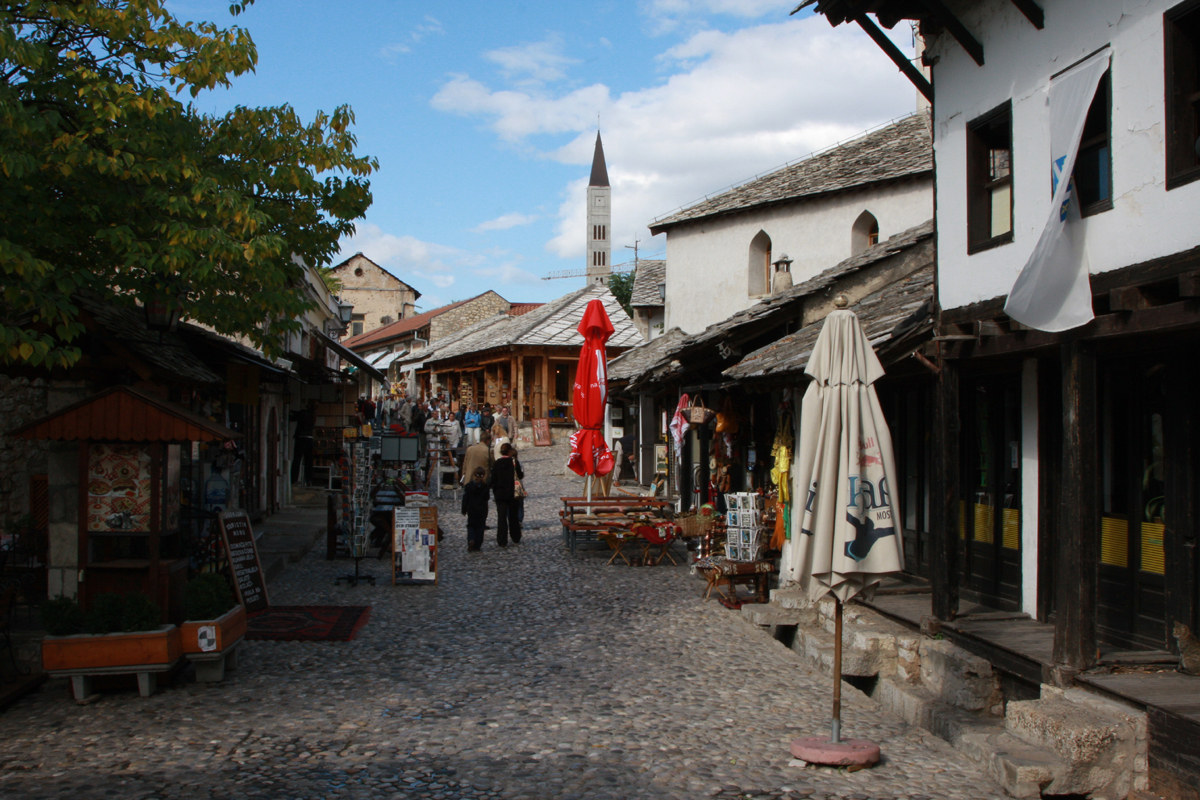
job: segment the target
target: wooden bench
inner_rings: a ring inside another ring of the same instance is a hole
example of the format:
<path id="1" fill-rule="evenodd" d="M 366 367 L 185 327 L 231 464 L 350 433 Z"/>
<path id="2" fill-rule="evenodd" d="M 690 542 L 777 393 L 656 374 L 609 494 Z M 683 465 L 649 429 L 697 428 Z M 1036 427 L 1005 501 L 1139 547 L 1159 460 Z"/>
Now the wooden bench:
<path id="1" fill-rule="evenodd" d="M 626 528 L 628 523 L 616 522 L 610 525 L 595 521 L 582 522 L 577 520 L 577 516 L 584 516 L 588 509 L 603 512 L 618 512 L 624 514 L 633 509 L 646 509 L 649 514 L 659 518 L 666 518 L 666 510 L 673 507 L 672 502 L 660 499 L 630 496 L 619 497 L 611 496 L 603 496 L 590 499 L 583 497 L 562 497 L 563 507 L 560 511 L 560 518 L 564 541 L 572 555 L 576 554 L 581 544 L 600 544 L 602 535 L 613 529 Z"/>

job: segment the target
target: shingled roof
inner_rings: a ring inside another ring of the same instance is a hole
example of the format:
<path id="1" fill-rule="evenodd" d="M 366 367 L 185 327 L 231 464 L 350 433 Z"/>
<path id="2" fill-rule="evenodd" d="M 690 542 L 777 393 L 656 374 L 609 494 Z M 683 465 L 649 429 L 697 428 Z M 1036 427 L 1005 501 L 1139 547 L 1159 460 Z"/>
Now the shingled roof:
<path id="1" fill-rule="evenodd" d="M 708 357 L 718 345 L 741 342 L 769 332 L 786 320 L 794 319 L 804 306 L 805 298 L 828 289 L 844 278 L 932 240 L 934 229 L 934 222 L 930 220 L 881 242 L 778 295 L 772 296 L 707 327 L 704 331 L 689 335 L 663 350 L 657 362 L 650 363 L 641 375 L 630 379 L 635 384 L 670 380 L 682 371 L 681 361 L 688 362 Z"/>
<path id="2" fill-rule="evenodd" d="M 637 265 L 630 305 L 635 307 L 662 306 L 663 301 L 658 287 L 665 282 L 665 260 L 640 260 Z"/>
<path id="3" fill-rule="evenodd" d="M 344 346 L 356 351 L 377 343 L 402 336 L 403 334 L 418 330 L 427 325 L 436 317 L 488 294 L 485 292 L 468 299 L 454 302 L 417 315 L 401 319 L 377 329 L 354 336 L 341 342 Z"/>
<path id="4" fill-rule="evenodd" d="M 896 283 L 888 285 L 862 298 L 852 309 L 858 316 L 868 340 L 877 353 L 901 339 L 918 343 L 923 341 L 922 334 L 930 332 L 933 324 L 932 305 L 934 267 L 931 263 Z M 824 320 L 811 324 L 747 355 L 737 364 L 726 370 L 724 374 L 736 380 L 758 379 L 784 375 L 795 376 L 804 371 Z"/>
<path id="5" fill-rule="evenodd" d="M 680 342 L 686 335 L 679 327 L 673 327 L 662 335 L 627 351 L 616 358 L 609 361 L 607 371 L 609 382 L 626 382 L 642 374 L 648 368 L 659 361 L 666 352 Z"/>
<path id="6" fill-rule="evenodd" d="M 502 347 L 521 346 L 582 346 L 583 339 L 576 329 L 590 299 L 601 299 L 614 327 L 614 332 L 608 341 L 608 348 L 627 348 L 642 343 L 642 338 L 631 320 L 606 285 L 592 284 L 520 316 L 497 315 L 444 340 L 444 346 L 423 350 L 413 355 L 428 364 L 479 353 Z"/>
<path id="7" fill-rule="evenodd" d="M 648 227 L 656 235 L 682 223 L 742 211 L 747 209 L 789 202 L 892 180 L 931 174 L 933 168 L 931 139 L 926 115 L 917 113 L 853 140 L 812 156 L 654 221 Z"/>

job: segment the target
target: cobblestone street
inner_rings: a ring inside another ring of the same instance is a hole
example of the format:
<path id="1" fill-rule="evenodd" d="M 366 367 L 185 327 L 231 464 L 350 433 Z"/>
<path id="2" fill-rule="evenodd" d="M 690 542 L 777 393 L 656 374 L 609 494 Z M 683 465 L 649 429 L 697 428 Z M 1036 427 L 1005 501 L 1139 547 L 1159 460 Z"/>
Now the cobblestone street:
<path id="1" fill-rule="evenodd" d="M 250 642 L 243 645 L 239 669 L 222 684 L 195 684 L 189 677 L 145 700 L 132 691 L 108 693 L 90 706 L 76 706 L 60 681 L 0 713 L 0 798 L 376 797 L 390 795 L 437 798 L 692 798 L 716 795 L 833 798 L 960 798 L 972 800 L 1005 796 L 978 768 L 934 736 L 881 713 L 872 701 L 847 686 L 843 694 L 844 734 L 880 742 L 885 760 L 878 768 L 850 774 L 788 766 L 790 739 L 827 731 L 830 679 L 805 669 L 793 653 L 715 602 L 701 603 L 702 582 L 683 566 L 646 568 L 607 566 L 597 552 L 568 556 L 557 523 L 558 496 L 581 493 L 582 483 L 561 477 L 566 447 L 523 450 L 529 491 L 522 544 L 497 549 L 493 506 L 483 553 L 466 553 L 464 520 L 452 500 L 442 500 L 440 518 L 445 531 L 439 586 L 390 586 L 386 562 L 363 561 L 363 569 L 381 578 L 379 586 L 334 587 L 351 561 L 326 562 L 320 545 L 270 586 L 273 603 L 371 605 L 371 619 L 353 642 L 333 644 Z"/>

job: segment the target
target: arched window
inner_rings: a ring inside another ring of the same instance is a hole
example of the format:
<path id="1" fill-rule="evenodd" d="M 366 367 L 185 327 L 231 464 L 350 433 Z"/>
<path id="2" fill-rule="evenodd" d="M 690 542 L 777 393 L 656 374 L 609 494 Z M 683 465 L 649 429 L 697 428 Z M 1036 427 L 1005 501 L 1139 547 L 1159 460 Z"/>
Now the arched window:
<path id="1" fill-rule="evenodd" d="M 879 225 L 873 214 L 864 210 L 855 221 L 852 228 L 851 255 L 856 255 L 879 241 Z"/>
<path id="2" fill-rule="evenodd" d="M 769 294 L 771 290 L 772 250 L 771 239 L 764 231 L 760 231 L 752 240 L 749 247 L 748 268 L 748 295 L 753 296 L 759 296 Z"/>

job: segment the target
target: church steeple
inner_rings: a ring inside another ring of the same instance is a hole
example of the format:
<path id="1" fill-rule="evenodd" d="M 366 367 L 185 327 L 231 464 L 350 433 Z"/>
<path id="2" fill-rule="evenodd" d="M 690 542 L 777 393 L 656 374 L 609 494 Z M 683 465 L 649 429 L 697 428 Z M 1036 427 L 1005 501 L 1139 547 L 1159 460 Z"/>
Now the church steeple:
<path id="1" fill-rule="evenodd" d="M 604 187 L 609 187 L 609 182 L 606 165 L 600 133 L 598 130 L 595 144 L 595 148 L 589 186 Z"/>
<path id="2" fill-rule="evenodd" d="M 611 247 L 610 236 L 611 212 L 610 208 L 611 190 L 600 135 L 598 131 L 587 196 L 587 239 L 586 264 L 588 284 L 607 283 L 611 274 Z"/>

